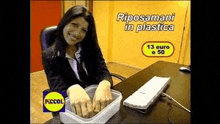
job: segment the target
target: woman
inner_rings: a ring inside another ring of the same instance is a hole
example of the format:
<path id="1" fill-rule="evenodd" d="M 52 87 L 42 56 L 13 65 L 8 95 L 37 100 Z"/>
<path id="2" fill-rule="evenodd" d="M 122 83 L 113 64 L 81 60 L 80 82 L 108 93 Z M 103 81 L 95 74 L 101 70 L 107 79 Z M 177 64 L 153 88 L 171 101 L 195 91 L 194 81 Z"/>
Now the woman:
<path id="1" fill-rule="evenodd" d="M 54 44 L 42 53 L 43 64 L 50 88 L 50 89 L 55 91 L 66 90 L 67 94 L 70 99 L 70 103 L 73 111 L 80 116 L 88 118 L 94 115 L 93 111 L 96 113 L 100 111 L 110 103 L 112 99 L 111 90 L 113 82 L 102 55 L 100 48 L 98 44 L 95 26 L 94 19 L 91 13 L 88 9 L 82 6 L 74 6 L 67 11 L 61 20 L 57 27 L 57 31 L 55 40 Z M 88 95 L 83 88 L 93 84 L 98 84 L 94 97 L 92 102 Z"/>

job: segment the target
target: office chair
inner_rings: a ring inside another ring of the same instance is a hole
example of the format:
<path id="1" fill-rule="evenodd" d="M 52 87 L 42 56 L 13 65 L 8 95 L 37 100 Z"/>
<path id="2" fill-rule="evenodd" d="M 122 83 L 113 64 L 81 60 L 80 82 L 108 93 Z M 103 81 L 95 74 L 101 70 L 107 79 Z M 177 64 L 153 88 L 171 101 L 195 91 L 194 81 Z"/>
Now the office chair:
<path id="1" fill-rule="evenodd" d="M 57 26 L 50 26 L 45 28 L 41 31 L 40 35 L 41 47 L 42 52 L 43 51 L 45 50 L 52 45 L 56 36 L 56 34 L 55 34 Z M 126 79 L 126 78 L 118 74 L 112 73 L 110 73 L 112 77 L 114 77 L 122 81 Z M 52 113 L 53 117 L 57 115 L 53 113 Z M 45 90 L 43 91 L 45 91 L 49 90 L 47 89 Z"/>

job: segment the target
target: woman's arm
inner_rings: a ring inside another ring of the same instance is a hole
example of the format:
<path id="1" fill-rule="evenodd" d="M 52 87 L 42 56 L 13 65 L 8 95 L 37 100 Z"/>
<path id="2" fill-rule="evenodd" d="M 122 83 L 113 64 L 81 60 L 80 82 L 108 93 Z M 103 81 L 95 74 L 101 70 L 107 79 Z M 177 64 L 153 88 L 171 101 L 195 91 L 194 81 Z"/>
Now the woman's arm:
<path id="1" fill-rule="evenodd" d="M 58 68 L 57 70 L 56 63 L 57 61 L 54 59 L 48 51 L 46 53 L 45 50 L 42 54 L 42 59 L 43 65 L 47 78 L 48 84 L 50 88 L 50 90 L 54 91 L 58 91 L 65 90 L 66 88 L 65 84 L 62 78 L 61 79 L 61 75 L 60 73 Z"/>
<path id="2" fill-rule="evenodd" d="M 105 80 L 109 81 L 110 85 L 111 83 L 111 89 L 113 85 L 113 83 L 112 78 L 108 69 L 107 68 L 105 61 L 102 54 L 99 46 L 98 46 L 95 48 L 94 55 L 95 53 L 94 58 L 90 58 L 90 60 L 88 61 L 92 62 L 87 64 L 89 64 L 93 63 L 92 67 L 91 65 L 92 69 L 91 71 L 92 71 L 91 75 L 95 80 L 98 84 L 102 81 Z"/>
<path id="3" fill-rule="evenodd" d="M 97 44 L 97 46 L 93 52 L 94 55 L 93 58 L 89 57 L 91 61 L 90 61 L 92 64 L 92 66 L 89 66 L 92 68 L 92 72 L 90 76 L 95 79 L 95 81 L 98 85 L 98 86 L 95 92 L 94 97 L 92 101 L 93 101 L 93 109 L 95 113 L 97 113 L 101 111 L 103 109 L 109 104 L 111 103 L 112 99 L 111 89 L 113 88 L 113 82 L 109 71 L 108 70 L 104 59 L 99 46 Z"/>

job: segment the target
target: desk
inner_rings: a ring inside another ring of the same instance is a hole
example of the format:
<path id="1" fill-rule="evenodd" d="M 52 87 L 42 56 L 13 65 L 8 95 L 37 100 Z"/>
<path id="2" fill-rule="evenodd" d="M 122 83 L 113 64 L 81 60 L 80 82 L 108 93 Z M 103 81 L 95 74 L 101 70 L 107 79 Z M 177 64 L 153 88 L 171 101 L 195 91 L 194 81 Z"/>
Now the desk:
<path id="1" fill-rule="evenodd" d="M 114 89 L 119 91 L 122 93 L 123 97 L 121 104 L 121 108 L 120 111 L 122 111 L 126 115 L 121 123 L 169 123 L 168 118 L 167 118 L 169 106 L 168 107 L 169 100 L 165 99 L 166 98 L 161 98 L 156 101 L 153 106 L 149 111 L 148 113 L 144 114 L 141 113 L 122 105 L 123 100 L 124 100 L 143 85 L 143 84 L 149 80 L 154 76 L 166 76 L 171 77 L 171 81 L 169 86 L 168 88 L 165 92 L 169 95 L 171 96 L 187 108 L 190 109 L 190 101 L 191 97 L 190 88 L 190 73 L 184 73 L 178 70 L 183 65 L 167 62 L 162 61 L 158 61 L 150 66 L 135 74 L 117 85 L 114 86 Z M 190 123 L 190 113 L 189 113 L 181 108 L 176 104 L 172 102 L 172 108 L 169 113 L 169 116 L 171 120 L 175 123 Z"/>
<path id="2" fill-rule="evenodd" d="M 190 113 L 189 113 L 180 107 L 175 103 L 174 102 L 170 102 L 167 98 L 160 98 L 156 101 L 148 112 L 149 113 L 143 114 L 127 107 L 122 104 L 124 100 L 138 89 L 149 80 L 154 76 L 164 76 L 171 77 L 171 81 L 169 86 L 165 92 L 169 95 L 171 96 L 187 108 L 190 109 L 190 101 L 191 97 L 190 86 L 190 73 L 186 73 L 179 71 L 179 68 L 184 65 L 162 61 L 159 61 L 137 73 L 118 84 L 113 87 L 113 89 L 114 89 L 121 92 L 123 97 L 121 103 L 120 110 L 106 123 L 169 123 L 168 116 L 168 111 L 169 113 L 169 118 L 175 123 L 190 123 L 190 119 L 191 119 Z M 167 110 L 171 107 L 169 107 L 169 102 L 173 108 L 169 111 Z M 52 121 L 51 119 L 47 122 Z"/>

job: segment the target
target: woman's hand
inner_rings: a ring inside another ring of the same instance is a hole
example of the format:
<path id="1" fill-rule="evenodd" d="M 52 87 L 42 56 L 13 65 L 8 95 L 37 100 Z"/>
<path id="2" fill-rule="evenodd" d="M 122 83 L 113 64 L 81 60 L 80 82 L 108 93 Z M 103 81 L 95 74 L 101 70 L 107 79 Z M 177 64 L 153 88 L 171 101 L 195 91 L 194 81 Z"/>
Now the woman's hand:
<path id="1" fill-rule="evenodd" d="M 103 109 L 109 104 L 110 104 L 112 100 L 112 96 L 110 88 L 111 86 L 110 82 L 106 80 L 104 80 L 100 82 L 96 90 L 93 100 L 93 108 L 94 112 L 98 113 L 99 112 Z"/>
<path id="2" fill-rule="evenodd" d="M 70 104 L 73 112 L 74 112 L 78 115 L 85 118 L 88 118 L 93 116 L 93 110 L 92 103 L 90 98 L 83 88 L 80 85 L 76 84 L 68 88 L 67 93 L 68 96 L 70 100 Z"/>

